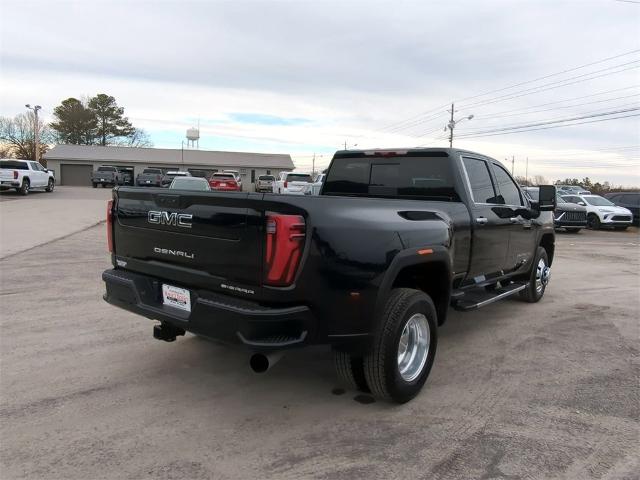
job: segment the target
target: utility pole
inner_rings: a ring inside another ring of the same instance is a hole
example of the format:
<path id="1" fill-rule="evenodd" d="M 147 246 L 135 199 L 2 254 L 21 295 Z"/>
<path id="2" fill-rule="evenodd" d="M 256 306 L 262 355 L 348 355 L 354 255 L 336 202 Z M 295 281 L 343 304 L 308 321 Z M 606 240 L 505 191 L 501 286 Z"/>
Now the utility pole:
<path id="1" fill-rule="evenodd" d="M 526 157 L 526 162 L 525 179 L 525 183 L 528 187 L 529 186 L 528 181 L 528 157 Z"/>
<path id="2" fill-rule="evenodd" d="M 454 129 L 458 123 L 464 120 L 469 120 L 473 119 L 474 115 L 470 115 L 454 121 L 454 114 L 455 110 L 454 107 L 454 103 L 452 103 L 450 113 L 451 113 L 449 122 L 444 128 L 445 133 L 448 127 L 450 131 L 449 140 L 450 148 L 452 148 L 453 141 Z"/>
<path id="3" fill-rule="evenodd" d="M 449 127 L 450 131 L 449 141 L 450 145 L 450 148 L 452 148 L 453 138 L 453 131 L 455 127 L 454 116 L 454 103 L 452 103 L 451 106 Z"/>
<path id="4" fill-rule="evenodd" d="M 36 105 L 32 108 L 30 104 L 26 104 L 25 107 L 30 110 L 34 112 L 34 149 L 35 147 L 34 154 L 34 161 L 39 162 L 39 124 L 38 111 L 42 108 L 40 105 Z"/>
<path id="5" fill-rule="evenodd" d="M 184 140 L 182 140 L 181 145 L 181 162 L 184 170 Z"/>
<path id="6" fill-rule="evenodd" d="M 313 179 L 315 172 L 315 152 L 314 152 L 312 160 L 312 171 L 311 173 Z"/>
<path id="7" fill-rule="evenodd" d="M 515 156 L 512 156 L 512 163 L 511 174 L 513 177 L 514 173 L 514 168 Z"/>

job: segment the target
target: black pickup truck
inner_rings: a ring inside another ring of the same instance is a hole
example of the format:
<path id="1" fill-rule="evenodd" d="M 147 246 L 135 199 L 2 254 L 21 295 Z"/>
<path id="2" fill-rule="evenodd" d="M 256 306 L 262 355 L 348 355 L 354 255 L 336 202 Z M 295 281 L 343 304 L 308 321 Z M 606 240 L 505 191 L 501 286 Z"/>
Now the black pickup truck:
<path id="1" fill-rule="evenodd" d="M 410 149 L 404 150 L 338 151 L 334 156 L 319 196 L 288 196 L 247 192 L 185 192 L 155 188 L 118 187 L 114 190 L 107 214 L 108 242 L 114 268 L 103 272 L 107 302 L 160 322 L 154 326 L 154 337 L 171 342 L 187 331 L 219 341 L 244 345 L 253 352 L 250 363 L 255 371 L 265 371 L 285 349 L 314 344 L 331 344 L 337 373 L 344 383 L 386 399 L 404 403 L 419 393 L 431 369 L 436 351 L 438 326 L 444 324 L 449 306 L 461 310 L 471 310 L 517 293 L 527 302 L 540 301 L 549 280 L 554 251 L 553 214 L 556 199 L 554 186 L 541 186 L 537 203 L 527 198 L 500 162 L 473 152 L 454 149 Z"/>

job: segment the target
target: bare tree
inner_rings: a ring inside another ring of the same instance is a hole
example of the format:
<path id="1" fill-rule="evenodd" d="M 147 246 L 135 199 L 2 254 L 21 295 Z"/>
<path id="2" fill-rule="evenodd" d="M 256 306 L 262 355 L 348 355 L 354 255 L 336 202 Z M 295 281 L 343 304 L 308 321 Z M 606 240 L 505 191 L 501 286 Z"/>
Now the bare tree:
<path id="1" fill-rule="evenodd" d="M 129 136 L 124 138 L 120 144 L 120 145 L 124 146 L 133 147 L 153 147 L 153 144 L 149 136 L 146 131 L 142 129 L 134 128 L 133 132 Z"/>
<path id="2" fill-rule="evenodd" d="M 8 117 L 0 117 L 0 140 L 7 156 L 24 159 L 35 159 L 35 116 L 33 112 L 19 114 L 12 118 Z M 39 118 L 38 118 L 40 142 L 40 156 L 48 150 L 49 146 L 53 139 L 52 133 L 48 126 Z"/>
<path id="3" fill-rule="evenodd" d="M 541 175 L 535 175 L 533 179 L 533 185 L 544 185 L 548 184 L 548 183 L 545 177 Z"/>

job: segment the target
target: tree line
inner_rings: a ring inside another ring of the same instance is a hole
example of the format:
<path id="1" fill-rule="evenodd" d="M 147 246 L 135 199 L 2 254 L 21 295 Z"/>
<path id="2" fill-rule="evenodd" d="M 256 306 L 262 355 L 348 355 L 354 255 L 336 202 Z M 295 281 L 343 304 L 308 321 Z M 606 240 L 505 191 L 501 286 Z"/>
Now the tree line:
<path id="1" fill-rule="evenodd" d="M 601 182 L 593 182 L 589 177 L 585 177 L 581 180 L 574 178 L 570 178 L 560 179 L 553 182 L 556 185 L 570 185 L 579 186 L 589 191 L 594 194 L 601 195 L 618 191 L 625 191 L 629 189 L 621 186 L 616 186 L 607 181 Z M 543 176 L 537 175 L 531 179 L 527 179 L 522 176 L 516 176 L 515 179 L 521 186 L 530 186 L 547 185 L 550 183 Z"/>
<path id="2" fill-rule="evenodd" d="M 19 114 L 13 117 L 0 117 L 0 157 L 35 158 L 35 132 L 37 126 L 40 142 L 40 155 L 46 152 L 51 145 L 58 143 L 80 145 L 95 145 L 104 146 L 113 145 L 135 147 L 150 147 L 152 144 L 149 137 L 143 129 L 134 127 L 124 113 L 124 108 L 119 106 L 114 97 L 101 92 L 93 97 L 81 99 L 71 97 L 64 100 L 53 111 L 54 120 L 50 123 L 44 123 L 40 117 L 36 127 L 36 115 L 31 111 Z"/>

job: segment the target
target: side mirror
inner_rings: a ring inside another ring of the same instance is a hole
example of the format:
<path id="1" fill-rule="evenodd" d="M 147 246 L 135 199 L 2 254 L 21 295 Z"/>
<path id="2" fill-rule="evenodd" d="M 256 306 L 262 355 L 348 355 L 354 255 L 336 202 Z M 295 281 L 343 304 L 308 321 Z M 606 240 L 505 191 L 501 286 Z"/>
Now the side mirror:
<path id="1" fill-rule="evenodd" d="M 586 206 L 586 203 L 581 201 L 582 202 L 578 202 L 578 205 L 585 206 Z"/>
<path id="2" fill-rule="evenodd" d="M 555 210 L 556 206 L 556 190 L 555 186 L 551 185 L 540 185 L 539 188 L 539 198 L 537 208 L 538 211 L 551 211 Z"/>

